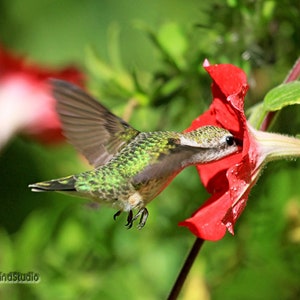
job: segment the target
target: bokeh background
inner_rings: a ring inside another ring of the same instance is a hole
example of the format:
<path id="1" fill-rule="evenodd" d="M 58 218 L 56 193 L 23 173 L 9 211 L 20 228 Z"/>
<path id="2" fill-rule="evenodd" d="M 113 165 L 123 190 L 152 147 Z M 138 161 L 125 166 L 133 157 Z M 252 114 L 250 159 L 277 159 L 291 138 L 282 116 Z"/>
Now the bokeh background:
<path id="1" fill-rule="evenodd" d="M 149 1 L 41 0 L 1 0 L 0 5 L 0 43 L 15 53 L 26 56 L 36 63 L 53 68 L 60 68 L 73 63 L 85 74 L 87 88 L 117 114 L 129 120 L 132 125 L 140 130 L 183 130 L 208 107 L 210 100 L 210 80 L 200 66 L 206 57 L 213 63 L 232 63 L 244 69 L 249 77 L 250 89 L 246 99 L 246 108 L 262 100 L 266 92 L 282 82 L 300 53 L 300 1 L 239 1 L 153 0 Z M 0 272 L 38 272 L 42 278 L 40 284 L 22 285 L 0 284 L 0 299 L 166 299 L 186 256 L 195 238 L 186 228 L 178 227 L 177 223 L 189 217 L 208 196 L 201 184 L 194 168 L 185 169 L 158 198 L 149 205 L 150 215 L 146 227 L 140 231 L 135 228 L 128 230 L 124 227 L 126 216 L 121 216 L 115 223 L 112 217 L 115 211 L 108 208 L 93 209 L 83 200 L 59 194 L 33 193 L 26 187 L 29 183 L 64 176 L 90 168 L 84 159 L 67 143 L 44 145 L 20 134 L 14 136 L 0 152 Z M 228 235 L 218 243 L 206 242 L 190 274 L 179 299 L 300 299 L 300 162 L 291 160 L 270 163 L 251 193 L 247 207 L 237 224 L 235 237 Z M 299 107 L 290 107 L 281 112 L 272 129 L 287 134 L 298 134 L 300 128 Z"/>

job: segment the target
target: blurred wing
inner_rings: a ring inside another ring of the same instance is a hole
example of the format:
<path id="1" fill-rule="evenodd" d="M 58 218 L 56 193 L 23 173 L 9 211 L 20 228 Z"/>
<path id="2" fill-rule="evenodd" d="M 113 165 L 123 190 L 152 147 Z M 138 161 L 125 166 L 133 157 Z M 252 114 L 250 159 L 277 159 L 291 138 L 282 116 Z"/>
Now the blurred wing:
<path id="1" fill-rule="evenodd" d="M 60 117 L 64 134 L 73 146 L 87 158 L 91 165 L 97 167 L 104 164 L 112 158 L 114 154 L 118 152 L 123 146 L 127 144 L 140 133 L 120 118 L 113 114 L 95 99 L 90 96 L 81 89 L 74 85 L 64 81 L 55 79 L 51 81 L 54 96 L 57 102 L 57 111 Z"/>
<path id="2" fill-rule="evenodd" d="M 177 144 L 176 147 L 170 150 L 169 153 L 161 154 L 156 161 L 149 165 L 143 170 L 133 178 L 133 184 L 137 185 L 148 181 L 153 179 L 157 179 L 166 177 L 177 174 L 179 172 L 189 164 L 185 163 L 196 153 L 201 153 L 201 151 L 205 151 L 205 148 L 198 147 L 194 147 L 190 146 Z"/>

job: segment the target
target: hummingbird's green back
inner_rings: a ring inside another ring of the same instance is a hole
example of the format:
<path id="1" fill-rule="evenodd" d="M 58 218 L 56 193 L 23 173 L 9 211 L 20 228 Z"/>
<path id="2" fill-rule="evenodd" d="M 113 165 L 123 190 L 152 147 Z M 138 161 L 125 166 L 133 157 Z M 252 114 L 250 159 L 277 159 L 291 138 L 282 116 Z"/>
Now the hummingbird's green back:
<path id="1" fill-rule="evenodd" d="M 163 172 L 160 165 L 163 157 L 169 155 L 177 146 L 175 141 L 179 141 L 180 134 L 175 132 L 153 132 L 151 133 L 141 133 L 129 144 L 124 148 L 106 164 L 94 170 L 86 172 L 76 176 L 76 182 L 75 187 L 78 192 L 85 193 L 98 201 L 102 202 L 111 203 L 115 201 L 122 205 L 119 201 L 128 201 L 128 197 L 138 191 L 144 203 L 147 203 L 159 193 L 164 182 L 172 175 L 171 172 Z M 150 169 L 148 174 L 144 174 L 142 179 L 138 176 L 143 174 L 148 167 L 154 165 L 158 168 L 155 175 Z M 174 168 L 176 163 L 174 162 Z"/>

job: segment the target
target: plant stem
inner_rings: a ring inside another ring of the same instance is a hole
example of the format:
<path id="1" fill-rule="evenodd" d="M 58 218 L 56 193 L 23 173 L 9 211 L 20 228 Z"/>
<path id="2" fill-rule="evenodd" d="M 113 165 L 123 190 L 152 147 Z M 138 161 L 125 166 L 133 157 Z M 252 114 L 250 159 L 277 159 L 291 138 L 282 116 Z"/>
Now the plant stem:
<path id="1" fill-rule="evenodd" d="M 285 79 L 283 83 L 286 83 L 294 81 L 298 79 L 300 75 L 300 58 L 298 58 L 291 70 Z M 265 118 L 260 128 L 261 131 L 267 131 L 268 128 L 275 117 L 278 113 L 278 111 L 270 111 Z"/>
<path id="2" fill-rule="evenodd" d="M 287 76 L 284 81 L 284 83 L 286 83 L 294 81 L 298 79 L 300 75 L 300 57 L 299 57 L 293 66 L 291 70 Z"/>
<path id="3" fill-rule="evenodd" d="M 167 300 L 176 300 L 179 294 L 193 264 L 205 240 L 198 238 L 197 238 L 194 243 L 188 255 L 180 272 L 176 280 L 168 297 Z"/>

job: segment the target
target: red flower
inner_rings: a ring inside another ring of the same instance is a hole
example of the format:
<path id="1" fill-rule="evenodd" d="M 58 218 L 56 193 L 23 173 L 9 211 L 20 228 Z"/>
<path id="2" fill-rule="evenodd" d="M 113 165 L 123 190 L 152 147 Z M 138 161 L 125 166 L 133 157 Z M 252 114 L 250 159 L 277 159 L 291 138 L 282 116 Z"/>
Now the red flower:
<path id="1" fill-rule="evenodd" d="M 190 131 L 205 125 L 214 125 L 228 129 L 232 133 L 242 142 L 242 151 L 218 161 L 203 165 L 196 166 L 202 181 L 207 190 L 212 196 L 194 213 L 192 217 L 179 224 L 186 226 L 198 237 L 209 240 L 219 240 L 224 236 L 227 230 L 234 235 L 234 224 L 244 209 L 252 186 L 256 183 L 263 165 L 268 161 L 291 155 L 299 155 L 300 149 L 300 140 L 276 134 L 255 130 L 247 123 L 243 108 L 244 108 L 244 100 L 248 87 L 245 73 L 241 69 L 229 64 L 211 65 L 205 60 L 204 67 L 211 77 L 213 81 L 212 86 L 213 102 L 208 110 L 202 115 L 197 118 L 187 130 Z"/>
<path id="2" fill-rule="evenodd" d="M 33 64 L 29 64 L 24 58 L 17 57 L 8 52 L 0 44 L 0 125 L 1 129 L 0 134 L 0 150 L 14 134 L 21 132 L 33 137 L 42 142 L 55 142 L 64 139 L 61 130 L 60 122 L 55 110 L 55 101 L 51 94 L 50 86 L 46 83 L 49 77 L 58 78 L 70 81 L 76 84 L 82 85 L 83 81 L 83 74 L 73 67 L 69 67 L 63 70 L 53 71 Z"/>

